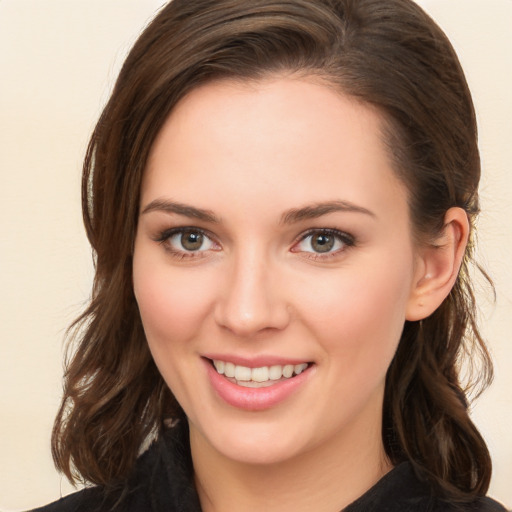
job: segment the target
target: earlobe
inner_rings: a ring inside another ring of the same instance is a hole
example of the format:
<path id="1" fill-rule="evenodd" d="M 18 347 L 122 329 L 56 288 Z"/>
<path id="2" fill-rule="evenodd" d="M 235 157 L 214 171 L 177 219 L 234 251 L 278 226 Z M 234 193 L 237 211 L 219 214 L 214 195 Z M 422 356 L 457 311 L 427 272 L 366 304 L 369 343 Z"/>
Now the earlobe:
<path id="1" fill-rule="evenodd" d="M 432 314 L 441 304 L 450 292 L 457 278 L 463 259 L 468 241 L 470 228 L 466 212 L 462 208 L 454 207 L 448 210 L 445 217 L 443 230 L 439 237 L 432 243 L 419 250 L 417 269 L 407 307 L 406 320 L 415 321 L 423 319 Z"/>

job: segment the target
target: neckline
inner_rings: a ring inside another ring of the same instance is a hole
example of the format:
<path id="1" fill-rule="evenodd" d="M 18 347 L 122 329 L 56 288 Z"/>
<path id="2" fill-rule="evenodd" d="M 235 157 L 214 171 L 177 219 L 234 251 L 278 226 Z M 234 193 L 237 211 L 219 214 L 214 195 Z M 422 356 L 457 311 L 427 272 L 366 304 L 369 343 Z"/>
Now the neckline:
<path id="1" fill-rule="evenodd" d="M 380 511 L 383 503 L 395 503 L 399 500 L 429 496 L 430 492 L 426 483 L 419 480 L 414 471 L 412 464 L 408 461 L 404 461 L 393 468 L 379 479 L 376 483 L 355 500 L 339 512 L 365 512 Z M 181 420 L 164 431 L 163 442 L 163 458 L 167 473 L 168 491 L 173 495 L 174 499 L 185 496 L 198 507 L 189 510 L 200 512 L 199 497 L 194 483 L 193 466 L 190 450 L 187 420 Z"/>
<path id="2" fill-rule="evenodd" d="M 414 471 L 412 464 L 408 460 L 400 463 L 388 472 L 363 494 L 340 512 L 368 512 L 382 510 L 384 505 L 390 505 L 389 510 L 399 510 L 397 507 L 398 503 L 410 500 L 416 500 L 422 497 L 429 497 L 431 494 L 428 484 L 418 478 Z"/>

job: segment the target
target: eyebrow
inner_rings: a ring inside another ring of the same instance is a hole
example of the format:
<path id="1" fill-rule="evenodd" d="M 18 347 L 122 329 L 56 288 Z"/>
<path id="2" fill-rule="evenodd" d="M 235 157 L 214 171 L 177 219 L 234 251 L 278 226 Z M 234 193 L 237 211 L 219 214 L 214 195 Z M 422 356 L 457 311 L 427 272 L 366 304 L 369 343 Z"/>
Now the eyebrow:
<path id="1" fill-rule="evenodd" d="M 201 209 L 188 205 L 172 201 L 158 199 L 151 202 L 142 210 L 141 215 L 155 211 L 162 211 L 166 213 L 172 213 L 181 215 L 207 222 L 214 223 L 219 223 L 220 221 L 211 210 Z"/>
<path id="2" fill-rule="evenodd" d="M 292 224 L 304 220 L 318 218 L 324 215 L 337 212 L 351 212 L 364 214 L 375 218 L 376 216 L 373 212 L 363 207 L 359 206 L 347 201 L 337 200 L 319 203 L 316 203 L 312 205 L 307 205 L 303 207 L 289 210 L 282 215 L 281 223 L 286 224 Z"/>
<path id="3" fill-rule="evenodd" d="M 347 201 L 337 200 L 312 204 L 300 208 L 287 210 L 281 217 L 281 224 L 291 224 L 305 220 L 317 218 L 331 213 L 340 212 L 345 212 L 360 213 L 376 218 L 375 214 L 366 208 L 359 206 Z M 168 213 L 177 214 L 207 222 L 218 224 L 220 221 L 211 210 L 203 209 L 177 202 L 167 200 L 157 199 L 151 202 L 142 210 L 141 215 L 155 211 L 161 211 Z"/>

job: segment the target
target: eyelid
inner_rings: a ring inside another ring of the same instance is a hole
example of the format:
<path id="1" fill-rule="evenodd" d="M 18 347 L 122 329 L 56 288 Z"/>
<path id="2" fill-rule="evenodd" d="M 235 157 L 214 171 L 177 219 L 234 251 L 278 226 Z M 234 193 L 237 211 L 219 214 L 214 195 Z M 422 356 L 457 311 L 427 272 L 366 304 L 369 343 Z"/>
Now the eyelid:
<path id="1" fill-rule="evenodd" d="M 356 245 L 355 237 L 347 232 L 331 228 L 312 228 L 300 234 L 294 243 L 291 250 L 293 252 L 301 252 L 306 254 L 308 258 L 315 259 L 324 259 L 335 256 Z M 336 250 L 323 253 L 312 251 L 304 251 L 297 248 L 298 245 L 309 237 L 316 234 L 326 234 L 334 237 L 341 242 L 343 246 Z"/>
<path id="2" fill-rule="evenodd" d="M 208 231 L 195 226 L 180 226 L 163 230 L 154 237 L 154 240 L 164 246 L 167 251 L 176 257 L 183 258 L 193 258 L 204 257 L 206 252 L 213 250 L 219 250 L 220 245 L 213 235 Z M 203 250 L 191 251 L 177 249 L 173 248 L 168 242 L 174 236 L 188 232 L 189 232 L 199 233 L 210 241 L 215 247 Z"/>
<path id="3" fill-rule="evenodd" d="M 205 257 L 209 251 L 219 251 L 221 247 L 215 236 L 207 230 L 196 226 L 180 226 L 162 230 L 152 239 L 163 245 L 168 252 L 173 256 L 181 259 Z M 306 258 L 315 259 L 327 259 L 331 257 L 336 256 L 357 244 L 354 236 L 342 230 L 331 228 L 311 228 L 299 235 L 294 242 L 290 250 L 295 253 L 304 253 Z M 190 251 L 177 249 L 172 247 L 168 242 L 172 237 L 187 232 L 192 232 L 199 233 L 209 240 L 215 246 L 204 250 Z M 338 250 L 324 252 L 308 251 L 299 249 L 298 245 L 309 237 L 316 234 L 324 234 L 335 237 L 343 245 Z"/>

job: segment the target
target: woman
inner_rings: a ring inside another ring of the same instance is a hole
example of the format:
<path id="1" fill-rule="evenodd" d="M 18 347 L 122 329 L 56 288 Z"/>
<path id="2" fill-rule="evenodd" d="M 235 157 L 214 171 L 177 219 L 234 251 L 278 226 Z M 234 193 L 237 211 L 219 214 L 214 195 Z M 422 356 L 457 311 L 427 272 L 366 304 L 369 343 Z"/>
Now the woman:
<path id="1" fill-rule="evenodd" d="M 472 229 L 478 210 L 479 161 L 474 110 L 464 76 L 453 49 L 440 29 L 410 0 L 342 0 L 174 0 L 163 9 L 134 45 L 93 135 L 84 166 L 83 197 L 85 226 L 96 256 L 96 272 L 92 303 L 77 323 L 78 346 L 68 367 L 64 399 L 54 427 L 53 452 L 57 466 L 69 477 L 96 485 L 40 510 L 245 510 L 434 510 L 505 510 L 486 496 L 492 466 L 486 445 L 468 415 L 465 388 L 458 375 L 458 358 L 465 350 L 482 359 L 482 381 L 490 380 L 492 366 L 475 322 L 474 301 L 468 270 L 472 254 Z"/>

